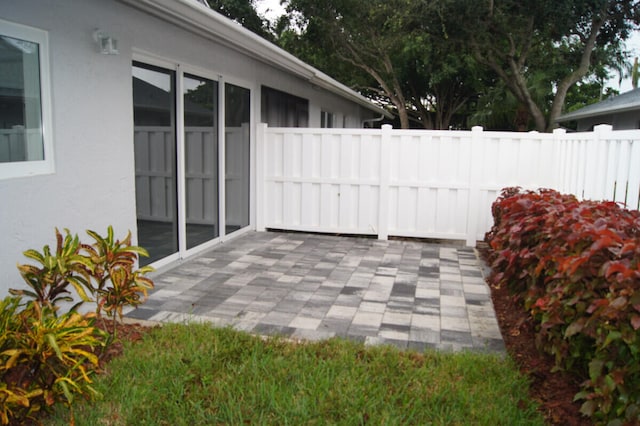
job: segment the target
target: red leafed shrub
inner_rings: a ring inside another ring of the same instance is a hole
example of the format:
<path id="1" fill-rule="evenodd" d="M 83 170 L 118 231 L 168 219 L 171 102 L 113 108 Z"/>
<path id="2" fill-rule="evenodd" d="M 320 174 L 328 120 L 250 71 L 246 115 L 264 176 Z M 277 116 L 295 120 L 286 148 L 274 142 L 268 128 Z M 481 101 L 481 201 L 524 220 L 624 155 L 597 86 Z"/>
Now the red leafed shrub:
<path id="1" fill-rule="evenodd" d="M 557 366 L 568 370 L 584 378 L 582 390 L 575 398 L 584 400 L 581 411 L 597 420 L 626 420 L 634 423 L 640 420 L 640 212 L 625 209 L 613 202 L 578 201 L 575 197 L 551 190 L 523 191 L 518 188 L 506 188 L 492 206 L 495 224 L 486 237 L 491 250 L 489 258 L 493 272 L 491 278 L 493 285 L 507 285 L 538 325 L 537 342 L 540 348 L 555 356 Z"/>

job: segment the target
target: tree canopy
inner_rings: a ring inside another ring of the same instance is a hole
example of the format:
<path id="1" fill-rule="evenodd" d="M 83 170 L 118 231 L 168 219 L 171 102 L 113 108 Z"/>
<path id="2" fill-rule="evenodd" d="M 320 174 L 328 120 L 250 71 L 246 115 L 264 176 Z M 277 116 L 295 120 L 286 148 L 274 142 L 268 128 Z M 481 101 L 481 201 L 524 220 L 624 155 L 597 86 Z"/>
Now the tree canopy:
<path id="1" fill-rule="evenodd" d="M 567 107 L 567 101 L 579 104 L 599 100 L 603 92 L 603 83 L 613 71 L 631 73 L 631 66 L 624 50 L 624 41 L 640 23 L 640 0 L 369 0 L 287 0 L 287 14 L 276 23 L 270 23 L 256 13 L 253 0 L 208 0 L 211 7 L 288 50 L 300 58 L 397 113 L 401 127 L 420 126 L 439 129 L 466 127 L 476 124 L 503 129 L 551 131 L 557 118 Z M 598 86 L 599 96 L 590 98 Z"/>
<path id="2" fill-rule="evenodd" d="M 443 33 L 445 37 L 466 42 L 468 50 L 478 62 L 494 71 L 510 92 L 527 111 L 539 131 L 551 131 L 555 124 L 555 120 L 561 113 L 570 88 L 603 65 L 614 65 L 615 54 L 622 50 L 622 42 L 640 22 L 640 0 L 486 0 L 478 2 L 471 2 L 464 0 L 441 0 L 442 8 Z M 536 98 L 533 89 L 541 82 L 548 85 L 549 99 Z"/>
<path id="3" fill-rule="evenodd" d="M 263 18 L 257 13 L 254 2 L 256 0 L 206 0 L 211 9 L 237 22 L 249 30 L 270 41 L 274 42 L 275 40 L 271 31 L 269 21 Z"/>
<path id="4" fill-rule="evenodd" d="M 502 100 L 500 105 L 491 104 L 491 108 L 511 105 L 512 124 L 514 129 L 551 131 L 577 81 L 604 80 L 608 69 L 619 67 L 623 56 L 623 42 L 640 22 L 640 0 L 483 0 L 476 2 L 465 0 L 374 0 L 367 2 L 355 0 L 289 0 L 289 22 L 280 23 L 276 37 L 281 45 L 322 70 L 377 100 L 390 103 L 398 113 L 402 127 L 409 127 L 410 117 L 416 117 L 426 128 L 448 128 L 455 114 L 465 108 L 468 115 L 473 108 L 486 108 L 489 100 Z"/>

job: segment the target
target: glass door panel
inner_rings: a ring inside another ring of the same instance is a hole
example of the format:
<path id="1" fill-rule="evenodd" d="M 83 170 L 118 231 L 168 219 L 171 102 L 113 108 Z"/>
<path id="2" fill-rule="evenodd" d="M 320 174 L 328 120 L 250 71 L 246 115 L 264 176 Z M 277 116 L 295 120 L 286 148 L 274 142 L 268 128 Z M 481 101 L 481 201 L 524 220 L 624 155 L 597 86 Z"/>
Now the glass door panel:
<path id="1" fill-rule="evenodd" d="M 227 83 L 225 87 L 225 203 L 226 233 L 228 234 L 249 225 L 250 173 L 250 90 Z"/>
<path id="2" fill-rule="evenodd" d="M 185 176 L 186 204 L 186 233 L 187 249 L 191 248 L 215 238 L 219 236 L 218 173 L 218 143 L 217 114 L 218 86 L 217 82 L 191 75 L 185 75 L 183 80 L 184 112 Z"/>
<path id="3" fill-rule="evenodd" d="M 175 72 L 134 62 L 133 67 L 134 141 L 136 185 L 136 200 L 138 235 L 138 244 L 148 250 L 150 257 L 139 259 L 142 265 L 148 264 L 177 252 L 178 246 L 176 157 L 175 96 Z"/>

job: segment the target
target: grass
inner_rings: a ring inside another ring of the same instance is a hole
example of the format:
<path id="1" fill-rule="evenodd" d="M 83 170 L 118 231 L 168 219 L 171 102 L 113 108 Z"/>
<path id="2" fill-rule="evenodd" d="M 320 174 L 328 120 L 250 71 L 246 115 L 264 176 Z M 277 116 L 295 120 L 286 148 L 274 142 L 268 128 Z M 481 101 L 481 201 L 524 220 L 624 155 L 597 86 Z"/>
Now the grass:
<path id="1" fill-rule="evenodd" d="M 203 324 L 173 325 L 155 329 L 141 342 L 126 346 L 124 355 L 108 364 L 108 373 L 96 380 L 96 386 L 104 397 L 93 403 L 83 402 L 73 405 L 77 425 L 133 425 L 256 424 L 357 424 L 513 425 L 544 425 L 543 420 L 528 397 L 527 383 L 508 358 L 488 354 L 466 353 L 402 352 L 392 347 L 369 347 L 338 339 L 314 343 L 298 344 L 277 338 L 263 339 L 229 329 L 215 329 Z M 69 411 L 58 409 L 51 424 L 69 424 Z"/>

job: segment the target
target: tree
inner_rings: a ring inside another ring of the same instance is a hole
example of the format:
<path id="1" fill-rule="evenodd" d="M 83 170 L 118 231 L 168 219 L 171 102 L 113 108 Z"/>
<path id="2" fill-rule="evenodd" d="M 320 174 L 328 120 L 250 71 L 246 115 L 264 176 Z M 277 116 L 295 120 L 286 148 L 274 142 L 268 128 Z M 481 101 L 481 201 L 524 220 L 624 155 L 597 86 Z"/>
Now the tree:
<path id="1" fill-rule="evenodd" d="M 399 58 L 401 56 L 406 40 L 411 36 L 413 28 L 409 25 L 412 0 L 372 0 L 368 2 L 357 0 L 291 0 L 288 7 L 289 14 L 296 17 L 295 25 L 304 31 L 307 46 L 311 46 L 324 57 L 324 61 L 313 61 L 314 65 L 339 61 L 348 64 L 350 68 L 358 70 L 357 83 L 373 83 L 359 88 L 388 99 L 398 112 L 402 128 L 409 128 L 409 118 L 407 110 L 408 98 L 398 70 Z M 330 70 L 329 75 L 336 77 Z"/>
<path id="2" fill-rule="evenodd" d="M 454 42 L 442 39 L 438 30 L 441 24 L 437 11 L 431 4 L 410 0 L 374 0 L 367 2 L 356 0 L 291 0 L 288 9 L 289 15 L 276 26 L 278 42 L 282 47 L 374 100 L 387 105 L 397 112 L 402 127 L 408 129 L 410 116 L 417 117 L 425 128 L 448 128 L 452 118 L 471 99 L 478 96 L 480 79 L 476 75 L 479 69 L 467 54 L 453 47 Z"/>
<path id="3" fill-rule="evenodd" d="M 244 27 L 250 30 L 260 36 L 268 40 L 273 42 L 274 38 L 272 34 L 269 21 L 259 16 L 254 7 L 254 0 L 207 0 L 209 7 L 219 13 L 237 22 Z"/>
<path id="4" fill-rule="evenodd" d="M 570 88 L 589 74 L 598 58 L 597 52 L 606 50 L 621 51 L 621 43 L 640 22 L 640 0 L 485 0 L 481 2 L 470 2 L 466 0 L 436 0 L 442 7 L 443 37 L 455 39 L 463 42 L 477 61 L 493 70 L 517 100 L 533 118 L 535 128 L 540 131 L 552 131 L 557 117 L 561 114 L 567 94 Z M 551 95 L 551 100 L 536 99 L 531 89 L 534 80 L 543 77 L 547 80 Z"/>
<path id="5" fill-rule="evenodd" d="M 493 83 L 487 72 L 474 61 L 472 57 L 456 46 L 454 41 L 445 39 L 433 34 L 434 23 L 422 17 L 418 21 L 422 27 L 405 43 L 403 63 L 400 67 L 403 84 L 407 85 L 407 92 L 412 105 L 420 115 L 423 126 L 428 129 L 449 129 L 455 115 L 463 112 L 466 106 L 477 99 L 480 93 Z"/>

